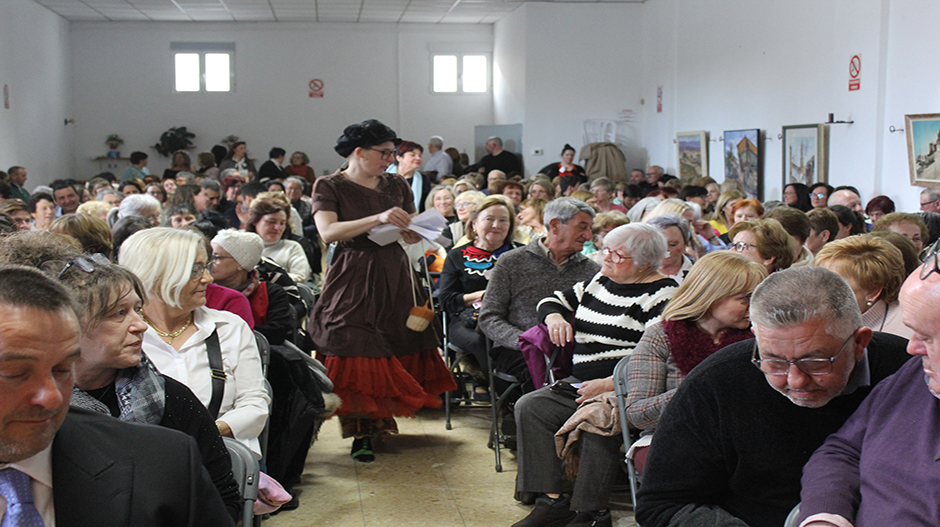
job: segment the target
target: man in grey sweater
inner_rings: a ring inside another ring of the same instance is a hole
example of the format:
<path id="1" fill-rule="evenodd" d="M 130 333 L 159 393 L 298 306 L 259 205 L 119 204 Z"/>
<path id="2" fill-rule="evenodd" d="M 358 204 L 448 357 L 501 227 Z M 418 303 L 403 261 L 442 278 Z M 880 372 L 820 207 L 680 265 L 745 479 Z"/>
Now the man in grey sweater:
<path id="1" fill-rule="evenodd" d="M 544 212 L 544 223 L 548 228 L 547 236 L 505 254 L 498 259 L 488 283 L 479 318 L 479 328 L 495 344 L 491 354 L 498 370 L 510 373 L 521 379 L 529 379 L 524 357 L 519 350 L 518 339 L 521 334 L 539 322 L 536 307 L 541 300 L 552 295 L 555 291 L 567 289 L 577 282 L 590 280 L 600 269 L 598 265 L 581 254 L 583 244 L 591 239 L 594 210 L 584 202 L 570 198 L 558 198 L 547 205 Z M 532 390 L 532 383 L 527 381 L 525 391 Z"/>

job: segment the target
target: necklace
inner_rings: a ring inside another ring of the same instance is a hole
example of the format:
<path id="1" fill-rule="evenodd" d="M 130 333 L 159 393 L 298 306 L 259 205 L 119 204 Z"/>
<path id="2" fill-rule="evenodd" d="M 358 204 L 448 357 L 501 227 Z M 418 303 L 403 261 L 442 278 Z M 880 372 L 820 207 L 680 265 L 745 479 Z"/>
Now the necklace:
<path id="1" fill-rule="evenodd" d="M 157 328 L 153 322 L 151 321 L 141 312 L 141 316 L 145 322 L 155 330 L 161 338 L 165 339 L 169 338 L 168 344 L 172 345 L 174 339 L 183 333 L 190 325 L 194 319 L 194 315 L 191 313 L 189 320 L 178 330 L 174 332 L 165 332 Z"/>

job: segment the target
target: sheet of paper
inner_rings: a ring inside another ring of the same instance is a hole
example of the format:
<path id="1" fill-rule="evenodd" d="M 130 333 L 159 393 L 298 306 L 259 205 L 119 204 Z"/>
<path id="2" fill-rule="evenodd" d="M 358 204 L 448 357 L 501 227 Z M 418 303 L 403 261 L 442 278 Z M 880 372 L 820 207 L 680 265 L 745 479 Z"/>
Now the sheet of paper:
<path id="1" fill-rule="evenodd" d="M 441 233 L 447 226 L 447 220 L 437 210 L 432 208 L 412 218 L 408 228 L 423 238 L 439 244 L 443 244 L 444 239 Z M 375 243 L 382 246 L 387 245 L 396 241 L 400 238 L 400 233 L 401 229 L 390 224 L 384 224 L 373 228 L 369 232 L 368 238 Z"/>

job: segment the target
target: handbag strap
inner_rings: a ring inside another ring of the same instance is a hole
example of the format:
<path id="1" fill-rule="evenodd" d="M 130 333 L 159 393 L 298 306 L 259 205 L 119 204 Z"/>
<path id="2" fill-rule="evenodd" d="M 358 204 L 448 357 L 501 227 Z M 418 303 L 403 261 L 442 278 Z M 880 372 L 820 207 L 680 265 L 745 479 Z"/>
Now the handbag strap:
<path id="1" fill-rule="evenodd" d="M 216 329 L 205 341 L 211 376 L 211 398 L 208 406 L 208 410 L 214 421 L 218 418 L 224 392 L 226 376 L 223 367 L 220 342 Z"/>

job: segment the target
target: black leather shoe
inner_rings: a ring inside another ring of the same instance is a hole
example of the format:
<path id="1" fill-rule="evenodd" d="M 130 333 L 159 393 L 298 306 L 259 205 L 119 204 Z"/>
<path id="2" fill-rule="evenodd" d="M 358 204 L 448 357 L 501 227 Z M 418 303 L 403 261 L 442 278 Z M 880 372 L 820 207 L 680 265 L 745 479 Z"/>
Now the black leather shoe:
<path id="1" fill-rule="evenodd" d="M 354 438 L 351 450 L 351 457 L 355 460 L 360 462 L 369 463 L 374 461 L 375 457 L 372 445 L 372 437 Z"/>
<path id="2" fill-rule="evenodd" d="M 578 512 L 574 519 L 565 526 L 567 527 L 612 527 L 612 518 L 609 510 L 602 512 L 596 511 Z"/>
<path id="3" fill-rule="evenodd" d="M 542 494 L 536 501 L 535 506 L 528 516 L 516 523 L 511 527 L 564 527 L 576 516 L 575 512 L 569 510 L 570 501 L 568 497 L 564 495 L 554 500 Z"/>

